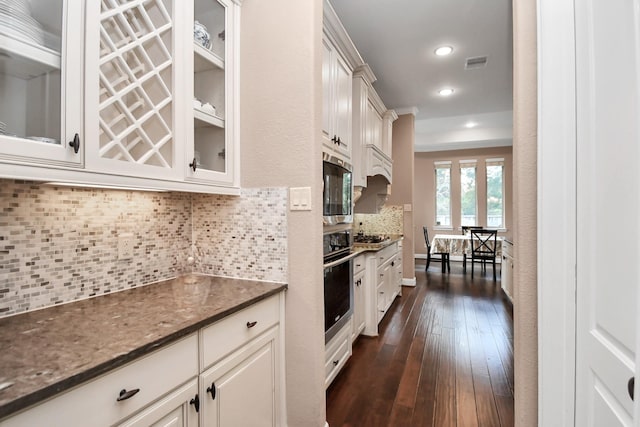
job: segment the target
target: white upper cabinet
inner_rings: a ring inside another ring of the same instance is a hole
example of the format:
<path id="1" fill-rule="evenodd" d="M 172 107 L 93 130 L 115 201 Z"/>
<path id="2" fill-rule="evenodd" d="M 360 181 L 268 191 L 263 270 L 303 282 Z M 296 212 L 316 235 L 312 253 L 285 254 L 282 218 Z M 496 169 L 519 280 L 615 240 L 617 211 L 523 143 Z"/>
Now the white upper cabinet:
<path id="1" fill-rule="evenodd" d="M 53 0 L 49 1 L 15 1 L 17 6 L 0 10 L 0 177 L 75 183 L 79 185 L 92 185 L 229 194 L 239 194 L 238 104 L 239 94 L 236 62 L 239 54 L 239 3 L 231 0 L 195 0 L 184 2 L 173 0 L 134 1 L 108 0 L 98 1 Z"/>
<path id="2" fill-rule="evenodd" d="M 350 161 L 351 155 L 352 89 L 352 70 L 339 53 L 336 47 L 325 37 L 323 41 L 323 61 L 322 68 L 323 98 L 323 138 L 324 150 L 331 153 L 336 153 Z"/>
<path id="3" fill-rule="evenodd" d="M 81 0 L 51 0 L 37 2 L 15 1 L 0 8 L 0 170 L 3 175 L 12 174 L 12 168 L 7 167 L 4 162 L 44 164 L 77 167 L 82 165 L 84 136 L 82 130 L 82 73 L 83 13 Z"/>

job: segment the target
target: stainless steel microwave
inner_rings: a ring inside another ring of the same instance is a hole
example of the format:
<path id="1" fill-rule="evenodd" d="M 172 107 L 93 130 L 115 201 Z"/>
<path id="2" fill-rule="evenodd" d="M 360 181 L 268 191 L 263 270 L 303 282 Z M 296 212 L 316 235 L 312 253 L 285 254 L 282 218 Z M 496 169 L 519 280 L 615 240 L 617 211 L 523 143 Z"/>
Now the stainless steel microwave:
<path id="1" fill-rule="evenodd" d="M 353 217 L 352 194 L 352 169 L 350 164 L 338 158 L 329 155 L 325 153 L 323 156 L 323 219 L 325 225 L 332 225 L 346 223 L 352 223 Z"/>

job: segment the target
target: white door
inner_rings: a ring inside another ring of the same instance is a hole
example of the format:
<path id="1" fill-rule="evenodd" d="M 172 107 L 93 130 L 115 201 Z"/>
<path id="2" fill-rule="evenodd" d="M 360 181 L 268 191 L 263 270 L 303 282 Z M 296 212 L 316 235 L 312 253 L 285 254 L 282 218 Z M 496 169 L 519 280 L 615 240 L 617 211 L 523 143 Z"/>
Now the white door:
<path id="1" fill-rule="evenodd" d="M 638 105 L 640 86 L 638 27 L 640 0 L 583 0 L 575 2 L 576 12 L 577 206 L 577 278 L 576 401 L 575 426 L 640 426 L 639 412 L 629 394 L 627 381 L 638 373 L 638 287 L 640 283 L 640 131 L 640 109 Z"/>

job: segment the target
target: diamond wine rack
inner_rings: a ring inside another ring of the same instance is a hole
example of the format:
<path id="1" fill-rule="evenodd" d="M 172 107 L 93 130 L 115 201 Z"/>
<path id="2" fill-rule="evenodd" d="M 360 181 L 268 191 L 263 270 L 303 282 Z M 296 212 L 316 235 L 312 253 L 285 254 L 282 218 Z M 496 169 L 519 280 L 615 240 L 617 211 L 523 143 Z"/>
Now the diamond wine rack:
<path id="1" fill-rule="evenodd" d="M 174 138 L 172 131 L 173 104 L 172 99 L 172 75 L 173 71 L 172 50 L 173 26 L 171 14 L 163 0 L 103 0 L 101 4 L 100 31 L 100 99 L 99 108 L 100 145 L 99 157 L 166 168 L 173 168 Z"/>

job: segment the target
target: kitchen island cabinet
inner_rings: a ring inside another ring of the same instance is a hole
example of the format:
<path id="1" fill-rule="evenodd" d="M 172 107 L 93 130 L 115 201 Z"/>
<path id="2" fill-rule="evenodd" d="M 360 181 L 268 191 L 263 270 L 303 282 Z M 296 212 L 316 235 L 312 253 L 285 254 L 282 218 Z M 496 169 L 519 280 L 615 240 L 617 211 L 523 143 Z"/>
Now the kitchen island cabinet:
<path id="1" fill-rule="evenodd" d="M 0 426 L 59 425 L 149 425 L 165 419 L 179 425 L 206 425 L 205 420 L 210 372 L 242 372 L 237 381 L 218 382 L 225 397 L 225 405 L 217 416 L 221 419 L 233 419 L 234 412 L 244 404 L 243 396 L 259 396 L 262 407 L 268 407 L 271 415 L 269 425 L 285 425 L 284 378 L 284 285 L 243 280 L 191 275 L 157 284 L 6 318 L 0 320 L 0 342 L 4 351 L 0 355 L 0 377 L 7 387 L 0 392 Z M 253 390 L 253 386 L 266 380 L 269 386 Z"/>

